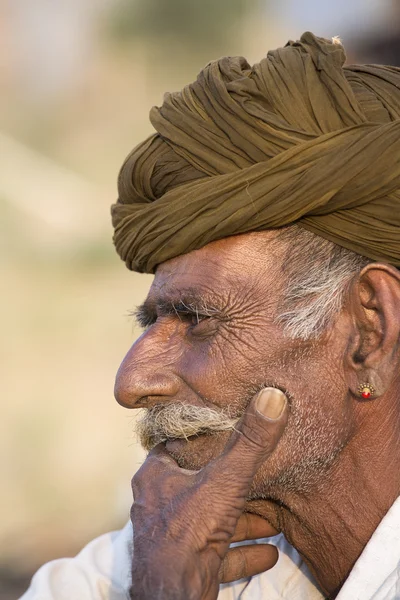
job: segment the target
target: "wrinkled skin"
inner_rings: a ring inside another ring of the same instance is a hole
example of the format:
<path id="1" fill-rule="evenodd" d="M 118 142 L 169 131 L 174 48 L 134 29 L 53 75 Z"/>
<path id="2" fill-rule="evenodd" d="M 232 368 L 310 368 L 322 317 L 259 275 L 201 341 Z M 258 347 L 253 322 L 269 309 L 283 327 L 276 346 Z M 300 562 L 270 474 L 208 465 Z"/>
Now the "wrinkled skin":
<path id="1" fill-rule="evenodd" d="M 230 407 L 233 413 L 241 415 L 257 391 L 267 385 L 287 391 L 290 407 L 286 428 L 276 446 L 259 466 L 246 491 L 242 489 L 245 513 L 257 514 L 278 531 L 282 531 L 304 558 L 325 594 L 335 596 L 369 538 L 400 491 L 398 425 L 398 395 L 400 282 L 397 270 L 385 265 L 370 265 L 351 283 L 344 307 L 335 322 L 320 339 L 310 342 L 288 339 L 276 319 L 284 289 L 282 270 L 282 249 L 276 244 L 267 245 L 277 233 L 267 232 L 227 238 L 159 266 L 146 303 L 146 315 L 154 322 L 128 352 L 117 375 L 116 398 L 122 405 L 132 408 L 150 407 L 157 403 L 180 401 L 199 406 Z M 161 459 L 151 455 L 144 464 L 138 481 L 134 480 L 135 498 L 144 494 L 152 511 L 132 512 L 137 537 L 156 513 L 162 522 L 162 508 L 157 506 L 157 480 L 177 468 L 197 471 L 223 452 L 229 433 L 167 443 L 169 467 L 164 461 L 155 475 L 153 462 Z M 150 570 L 163 574 L 170 568 L 179 549 L 174 543 L 167 544 L 168 522 L 163 522 L 161 539 L 152 541 L 153 556 L 157 557 L 157 567 Z M 190 521 L 196 506 L 209 506 L 210 519 L 215 498 L 206 486 L 197 485 L 195 501 L 179 502 L 178 513 Z M 200 554 L 188 542 L 184 549 L 192 568 L 173 575 L 180 585 L 191 570 L 190 586 L 195 588 L 193 598 L 212 598 L 193 577 Z M 364 381 L 371 381 L 377 391 L 371 402 L 360 402 L 358 387 Z M 195 311 L 178 310 L 181 302 L 186 306 L 205 303 L 212 308 L 204 318 Z M 148 599 L 160 583 L 155 575 L 147 579 Z M 172 502 L 180 487 L 175 489 L 172 476 L 169 492 Z M 145 556 L 139 569 L 150 568 L 151 556 Z M 217 496 L 223 494 L 227 484 L 222 480 Z M 361 500 L 365 511 L 362 519 L 357 508 Z"/>
<path id="2" fill-rule="evenodd" d="M 269 545 L 253 545 L 229 550 L 229 544 L 234 541 L 272 535 L 277 533 L 267 522 L 255 516 L 243 514 L 246 498 L 255 472 L 274 450 L 286 425 L 288 413 L 286 400 L 283 392 L 272 390 L 284 402 L 283 409 L 276 412 L 272 405 L 273 417 L 280 415 L 277 420 L 263 419 L 252 402 L 222 455 L 200 470 L 196 472 L 180 469 L 161 443 L 152 451 L 143 466 L 133 478 L 132 485 L 135 501 L 130 515 L 135 528 L 135 559 L 132 571 L 134 585 L 131 592 L 131 599 L 156 598 L 177 598 L 210 600 L 217 597 L 220 581 L 227 582 L 264 571 L 272 567 L 278 558 L 276 548 Z M 146 484 L 149 479 L 157 480 L 157 495 L 152 487 Z M 171 551 L 174 558 L 173 562 L 165 562 L 165 556 L 172 556 Z"/>

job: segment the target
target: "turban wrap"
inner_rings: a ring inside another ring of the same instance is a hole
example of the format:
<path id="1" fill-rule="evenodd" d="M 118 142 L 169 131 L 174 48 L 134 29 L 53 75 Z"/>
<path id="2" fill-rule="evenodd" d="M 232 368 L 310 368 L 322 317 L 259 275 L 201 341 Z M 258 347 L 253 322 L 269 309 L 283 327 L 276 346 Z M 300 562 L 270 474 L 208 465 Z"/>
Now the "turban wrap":
<path id="1" fill-rule="evenodd" d="M 180 92 L 166 94 L 162 107 L 151 109 L 150 120 L 157 132 L 133 150 L 122 167 L 118 184 L 119 198 L 112 208 L 115 247 L 129 269 L 152 274 L 158 264 L 227 236 L 282 227 L 295 224 L 364 256 L 400 266 L 400 68 L 371 65 L 344 66 L 346 55 L 339 40 L 328 41 L 306 32 L 298 42 L 289 42 L 285 47 L 270 52 L 252 68 L 243 57 L 226 57 L 208 64 L 195 81 Z"/>

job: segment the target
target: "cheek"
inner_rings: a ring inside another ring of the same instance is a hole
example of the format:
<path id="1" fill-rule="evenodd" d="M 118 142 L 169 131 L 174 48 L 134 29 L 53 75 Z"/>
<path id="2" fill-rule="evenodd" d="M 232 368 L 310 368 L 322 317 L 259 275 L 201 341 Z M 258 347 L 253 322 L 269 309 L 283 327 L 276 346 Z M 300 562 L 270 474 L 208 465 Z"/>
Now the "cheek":
<path id="1" fill-rule="evenodd" d="M 292 396 L 290 416 L 287 427 L 275 451 L 259 471 L 255 479 L 253 493 L 276 494 L 277 490 L 306 491 L 325 477 L 330 468 L 335 464 L 340 454 L 354 434 L 355 426 L 353 403 L 349 399 L 346 386 L 338 368 L 334 376 L 334 362 L 327 365 L 316 358 L 312 362 L 305 361 L 294 369 L 287 369 L 287 388 Z M 332 378 L 336 382 L 335 392 L 332 394 Z"/>
<path id="2" fill-rule="evenodd" d="M 247 384 L 248 386 L 249 363 L 246 352 L 240 351 L 234 344 L 219 336 L 209 341 L 197 341 L 186 349 L 178 365 L 179 373 L 189 386 L 204 398 L 219 406 L 224 406 L 228 405 L 238 406 L 238 399 L 242 398 Z"/>
<path id="3" fill-rule="evenodd" d="M 199 393 L 218 405 L 223 406 L 230 405 L 234 410 L 242 411 L 250 400 L 253 394 L 257 393 L 262 385 L 275 383 L 279 383 L 284 367 L 280 357 L 282 350 L 279 346 L 277 337 L 272 330 L 268 333 L 266 327 L 246 328 L 222 327 L 212 340 L 195 342 L 187 348 L 179 363 L 179 370 L 186 382 Z"/>

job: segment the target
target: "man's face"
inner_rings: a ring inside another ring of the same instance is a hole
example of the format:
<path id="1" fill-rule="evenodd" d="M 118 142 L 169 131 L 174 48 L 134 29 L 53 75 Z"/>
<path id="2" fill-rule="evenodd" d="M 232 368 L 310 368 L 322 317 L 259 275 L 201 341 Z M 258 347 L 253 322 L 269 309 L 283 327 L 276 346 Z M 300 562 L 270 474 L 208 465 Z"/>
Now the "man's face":
<path id="1" fill-rule="evenodd" d="M 144 408 L 176 402 L 200 407 L 227 408 L 232 416 L 240 416 L 255 393 L 264 386 L 276 386 L 287 392 L 290 405 L 290 414 L 287 428 L 275 451 L 256 474 L 251 497 L 280 498 L 284 492 L 307 491 L 335 461 L 352 434 L 351 403 L 346 403 L 347 389 L 343 375 L 343 356 L 347 341 L 346 314 L 341 314 L 335 324 L 323 339 L 311 342 L 293 340 L 286 336 L 277 320 L 285 286 L 281 270 L 283 248 L 274 240 L 276 232 L 262 232 L 233 237 L 212 243 L 201 249 L 171 260 L 159 266 L 142 313 L 149 326 L 128 352 L 117 375 L 116 399 L 127 407 Z M 197 469 L 221 452 L 230 432 L 170 441 L 166 447 L 183 468 Z"/>

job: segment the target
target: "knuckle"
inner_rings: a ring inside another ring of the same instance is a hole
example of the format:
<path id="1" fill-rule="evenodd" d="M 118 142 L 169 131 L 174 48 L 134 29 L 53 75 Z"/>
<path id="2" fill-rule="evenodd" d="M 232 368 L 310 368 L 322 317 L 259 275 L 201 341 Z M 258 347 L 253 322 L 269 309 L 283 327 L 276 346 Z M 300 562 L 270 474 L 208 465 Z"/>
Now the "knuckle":
<path id="1" fill-rule="evenodd" d="M 134 476 L 131 481 L 131 488 L 134 499 L 135 498 L 139 495 L 141 488 L 142 487 L 140 482 L 136 476 Z"/>
<path id="2" fill-rule="evenodd" d="M 264 451 L 269 449 L 271 442 L 271 437 L 268 431 L 266 431 L 259 425 L 255 423 L 248 423 L 243 426 L 241 432 L 243 441 L 251 450 Z"/>
<path id="3" fill-rule="evenodd" d="M 249 513 L 245 513 L 243 514 L 244 526 L 244 535 L 245 539 L 249 539 L 251 532 L 251 526 Z"/>
<path id="4" fill-rule="evenodd" d="M 245 554 L 242 548 L 238 546 L 237 551 L 237 569 L 236 576 L 237 574 L 237 579 L 241 579 L 246 576 L 246 571 L 247 571 L 246 567 L 247 563 Z"/>
<path id="5" fill-rule="evenodd" d="M 142 490 L 145 486 L 146 482 L 152 481 L 154 479 L 155 471 L 155 466 L 154 459 L 148 458 L 133 476 L 131 480 L 131 488 L 134 495 Z"/>
<path id="6" fill-rule="evenodd" d="M 226 567 L 226 562 L 228 559 L 228 555 L 226 555 L 221 564 L 219 570 L 218 574 L 219 580 L 222 584 L 223 583 L 225 579 Z"/>
<path id="7" fill-rule="evenodd" d="M 278 442 L 283 430 L 284 423 L 267 421 L 254 417 L 245 419 L 240 430 L 245 440 L 251 446 L 256 449 L 261 450 L 264 452 L 272 452 Z"/>
<path id="8" fill-rule="evenodd" d="M 135 503 L 133 503 L 130 510 L 130 519 L 132 523 L 134 523 L 137 517 L 138 513 L 138 505 Z"/>
<path id="9" fill-rule="evenodd" d="M 224 583 L 230 581 L 232 577 L 231 578 L 232 564 L 232 556 L 233 550 L 229 550 L 222 561 L 220 566 L 219 573 L 220 582 Z"/>
<path id="10" fill-rule="evenodd" d="M 245 553 L 242 548 L 239 546 L 228 551 L 221 564 L 219 571 L 219 576 L 220 582 L 225 583 L 241 579 L 247 576 L 247 561 Z"/>

